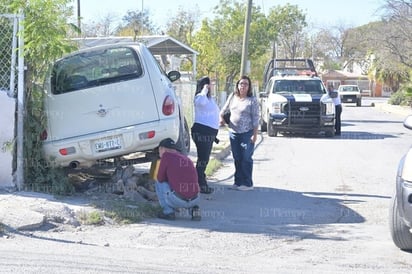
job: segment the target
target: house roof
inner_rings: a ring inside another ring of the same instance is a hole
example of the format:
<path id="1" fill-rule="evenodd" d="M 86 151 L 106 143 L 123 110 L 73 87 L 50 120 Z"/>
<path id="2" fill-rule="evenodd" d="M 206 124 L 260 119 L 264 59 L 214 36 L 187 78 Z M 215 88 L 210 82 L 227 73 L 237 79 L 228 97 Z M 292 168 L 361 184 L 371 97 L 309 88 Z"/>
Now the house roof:
<path id="1" fill-rule="evenodd" d="M 330 70 L 327 72 L 322 74 L 322 77 L 325 78 L 347 79 L 367 79 L 369 78 L 365 75 L 357 74 L 345 71 L 339 70 Z"/>
<path id="2" fill-rule="evenodd" d="M 73 39 L 78 42 L 80 48 L 84 48 L 109 44 L 121 43 L 130 42 L 141 42 L 146 45 L 153 55 L 185 55 L 189 54 L 198 55 L 199 53 L 190 47 L 167 35 L 162 35 L 158 36 L 137 36 L 135 41 L 133 37 L 93 37 L 79 38 Z"/>

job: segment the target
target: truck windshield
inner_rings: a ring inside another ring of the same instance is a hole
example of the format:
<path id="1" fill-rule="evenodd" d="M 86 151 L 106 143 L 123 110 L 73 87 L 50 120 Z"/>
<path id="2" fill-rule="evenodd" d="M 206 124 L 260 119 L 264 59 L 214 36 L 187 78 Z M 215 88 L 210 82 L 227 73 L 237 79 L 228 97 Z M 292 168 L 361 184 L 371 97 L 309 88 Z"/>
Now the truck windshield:
<path id="1" fill-rule="evenodd" d="M 280 79 L 282 80 L 276 80 L 275 83 L 274 88 L 272 92 L 275 93 L 279 94 L 286 93 L 298 93 L 303 94 L 305 93 L 310 94 L 321 94 L 325 93 L 325 91 L 323 85 L 321 81 L 317 79 L 309 80 L 284 79 Z"/>

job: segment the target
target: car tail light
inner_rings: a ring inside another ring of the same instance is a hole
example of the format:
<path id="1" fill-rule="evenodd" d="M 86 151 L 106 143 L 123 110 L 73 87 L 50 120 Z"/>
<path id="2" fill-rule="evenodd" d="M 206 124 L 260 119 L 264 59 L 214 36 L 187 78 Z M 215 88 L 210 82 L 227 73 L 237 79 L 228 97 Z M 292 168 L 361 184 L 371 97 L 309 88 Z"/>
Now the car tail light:
<path id="1" fill-rule="evenodd" d="M 171 96 L 167 95 L 163 102 L 162 109 L 163 114 L 167 116 L 173 114 L 175 109 L 175 104 L 174 100 Z"/>
<path id="2" fill-rule="evenodd" d="M 47 130 L 43 130 L 40 135 L 40 140 L 43 141 L 47 139 L 48 135 Z"/>
<path id="3" fill-rule="evenodd" d="M 77 151 L 76 150 L 74 147 L 67 147 L 69 148 L 65 148 L 59 149 L 59 153 L 64 156 L 66 155 L 73 154 Z"/>
<path id="4" fill-rule="evenodd" d="M 155 135 L 155 131 L 153 130 L 154 131 L 150 131 L 142 133 L 139 134 L 139 138 L 140 140 L 149 139 L 153 138 Z"/>

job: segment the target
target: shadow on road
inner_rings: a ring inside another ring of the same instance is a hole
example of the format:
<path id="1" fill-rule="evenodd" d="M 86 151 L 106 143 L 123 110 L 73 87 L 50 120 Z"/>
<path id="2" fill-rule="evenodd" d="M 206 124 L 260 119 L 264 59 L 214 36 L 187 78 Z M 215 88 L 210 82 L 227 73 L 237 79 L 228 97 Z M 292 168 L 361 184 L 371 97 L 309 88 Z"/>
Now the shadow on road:
<path id="1" fill-rule="evenodd" d="M 186 210 L 181 212 L 175 221 L 165 221 L 157 219 L 148 220 L 149 223 L 163 223 L 168 225 L 204 229 L 220 232 L 260 234 L 267 234 L 273 237 L 282 237 L 286 236 L 300 238 L 323 239 L 331 239 L 331 237 L 324 235 L 325 230 L 333 231 L 327 225 L 359 223 L 365 222 L 365 218 L 344 204 L 362 203 L 366 201 L 362 198 L 390 199 L 389 197 L 374 195 L 352 194 L 339 198 L 345 194 L 337 193 L 303 193 L 288 190 L 258 187 L 251 191 L 242 191 L 232 190 L 225 184 L 215 184 L 215 192 L 211 195 L 204 195 L 201 203 L 202 215 L 202 222 L 192 222 Z M 340 235 L 335 235 L 332 239 L 339 240 L 346 240 Z"/>

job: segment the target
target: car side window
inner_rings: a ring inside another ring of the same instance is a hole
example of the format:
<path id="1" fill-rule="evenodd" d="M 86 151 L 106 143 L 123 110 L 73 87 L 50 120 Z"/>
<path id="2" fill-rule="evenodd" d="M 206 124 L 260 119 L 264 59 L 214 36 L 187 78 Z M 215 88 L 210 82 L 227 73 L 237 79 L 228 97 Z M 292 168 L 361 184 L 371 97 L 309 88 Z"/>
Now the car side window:
<path id="1" fill-rule="evenodd" d="M 53 94 L 61 94 L 98 86 L 100 86 L 127 80 L 137 79 L 143 75 L 143 69 L 139 58 L 137 54 L 132 48 L 126 47 L 115 47 L 115 48 L 100 50 L 82 52 L 62 59 L 54 64 L 51 76 L 51 90 Z"/>

